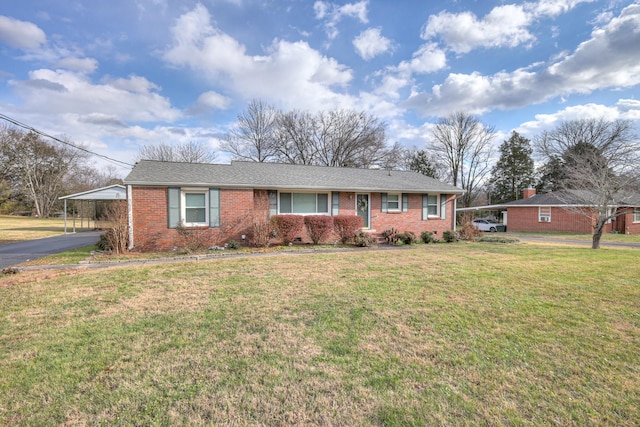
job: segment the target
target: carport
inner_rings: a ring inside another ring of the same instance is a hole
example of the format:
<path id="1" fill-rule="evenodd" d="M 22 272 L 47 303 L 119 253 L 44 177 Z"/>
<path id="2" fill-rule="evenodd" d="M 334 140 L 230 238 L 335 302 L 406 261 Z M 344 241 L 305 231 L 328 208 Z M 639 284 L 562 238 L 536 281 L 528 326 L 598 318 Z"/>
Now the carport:
<path id="1" fill-rule="evenodd" d="M 83 203 L 93 203 L 94 207 L 93 212 L 93 216 L 94 228 L 97 228 L 97 210 L 96 205 L 98 201 L 126 200 L 126 190 L 125 186 L 117 184 L 83 192 L 60 197 L 59 199 L 64 201 L 64 232 L 67 233 L 67 201 L 72 199 L 73 203 L 72 207 L 73 229 L 74 234 L 76 231 L 76 205 L 78 202 L 82 206 Z M 82 216 L 81 221 L 80 228 L 84 228 L 84 216 Z M 91 219 L 87 218 L 87 225 L 90 226 Z"/>

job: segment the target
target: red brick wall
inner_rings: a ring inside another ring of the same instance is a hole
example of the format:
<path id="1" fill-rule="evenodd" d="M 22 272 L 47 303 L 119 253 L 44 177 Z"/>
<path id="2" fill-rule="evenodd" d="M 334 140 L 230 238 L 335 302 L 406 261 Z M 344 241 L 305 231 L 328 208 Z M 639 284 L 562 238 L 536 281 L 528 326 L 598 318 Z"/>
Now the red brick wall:
<path id="1" fill-rule="evenodd" d="M 168 228 L 167 209 L 167 188 L 155 187 L 134 187 L 132 192 L 133 222 L 133 240 L 135 249 L 145 251 L 172 250 L 181 246 L 181 240 L 177 230 Z M 254 191 L 250 189 L 246 190 L 240 190 L 220 189 L 220 227 L 208 228 L 203 229 L 208 241 L 208 245 L 222 245 L 230 240 L 242 241 L 242 234 L 246 237 L 254 220 L 259 216 L 266 218 L 268 210 L 268 204 L 262 206 L 258 212 L 254 211 Z M 267 192 L 262 192 L 265 198 Z"/>
<path id="2" fill-rule="evenodd" d="M 507 227 L 508 231 L 537 232 L 559 232 L 582 233 L 591 234 L 593 230 L 591 221 L 583 215 L 562 208 L 552 207 L 551 212 L 551 222 L 538 222 L 538 215 L 539 212 L 538 207 L 509 207 L 507 210 Z M 605 225 L 605 232 L 611 231 L 611 224 Z"/>
<path id="3" fill-rule="evenodd" d="M 633 222 L 634 217 L 633 212 L 633 208 L 629 208 L 624 210 L 622 215 L 618 218 L 614 226 L 617 231 L 621 233 L 628 234 L 640 234 L 640 222 Z"/>
<path id="4" fill-rule="evenodd" d="M 134 187 L 132 195 L 134 242 L 135 249 L 145 251 L 171 250 L 181 247 L 181 239 L 176 230 L 168 228 L 167 209 L 167 188 L 157 187 Z M 248 238 L 252 224 L 257 221 L 266 219 L 269 211 L 267 193 L 263 190 L 220 189 L 220 227 L 203 229 L 209 241 L 209 246 L 222 245 L 230 240 L 242 241 L 242 235 Z M 422 194 L 409 194 L 409 212 L 387 213 L 381 212 L 381 193 L 370 193 L 371 229 L 377 234 L 392 227 L 401 232 L 412 231 L 418 236 L 424 231 L 430 231 L 440 237 L 444 231 L 451 230 L 455 216 L 453 195 L 449 197 L 447 203 L 447 219 L 438 218 L 422 220 Z M 340 215 L 355 215 L 355 193 L 340 192 Z"/>

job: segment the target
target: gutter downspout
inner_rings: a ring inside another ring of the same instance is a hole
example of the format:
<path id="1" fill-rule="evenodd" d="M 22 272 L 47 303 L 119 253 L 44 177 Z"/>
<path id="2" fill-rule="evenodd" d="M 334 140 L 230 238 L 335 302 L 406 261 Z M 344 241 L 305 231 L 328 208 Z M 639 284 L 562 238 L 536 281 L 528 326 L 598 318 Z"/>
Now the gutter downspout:
<path id="1" fill-rule="evenodd" d="M 132 189 L 132 185 L 127 185 L 127 202 L 128 210 L 127 214 L 128 220 L 128 234 L 129 240 L 128 249 L 131 250 L 134 248 L 133 220 L 133 208 Z"/>

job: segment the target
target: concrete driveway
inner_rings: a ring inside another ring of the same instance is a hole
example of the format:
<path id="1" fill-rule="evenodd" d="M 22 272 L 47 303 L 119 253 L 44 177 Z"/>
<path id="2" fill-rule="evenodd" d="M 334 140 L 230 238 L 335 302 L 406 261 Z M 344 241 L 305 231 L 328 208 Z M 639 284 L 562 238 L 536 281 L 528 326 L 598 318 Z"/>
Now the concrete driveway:
<path id="1" fill-rule="evenodd" d="M 102 233 L 101 231 L 84 231 L 81 232 L 15 243 L 0 245 L 0 269 L 14 266 L 26 261 L 40 258 L 49 255 L 97 243 Z"/>

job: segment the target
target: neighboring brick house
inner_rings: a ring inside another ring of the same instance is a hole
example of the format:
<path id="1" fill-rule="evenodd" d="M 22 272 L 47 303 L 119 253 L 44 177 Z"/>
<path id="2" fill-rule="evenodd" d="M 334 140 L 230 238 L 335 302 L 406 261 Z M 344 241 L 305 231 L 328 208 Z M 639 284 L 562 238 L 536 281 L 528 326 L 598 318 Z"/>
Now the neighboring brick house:
<path id="1" fill-rule="evenodd" d="M 568 192 L 553 192 L 537 194 L 535 189 L 526 189 L 523 193 L 523 199 L 518 200 L 499 205 L 483 206 L 461 209 L 459 210 L 500 210 L 505 214 L 504 221 L 507 226 L 507 230 L 513 232 L 561 232 L 591 234 L 598 214 L 593 208 L 575 200 L 584 200 L 583 196 L 576 199 Z M 617 212 L 617 216 L 605 225 L 603 233 L 616 232 L 626 234 L 640 234 L 640 195 L 629 195 L 624 198 L 625 202 L 611 208 Z"/>
<path id="2" fill-rule="evenodd" d="M 175 247 L 178 236 L 176 228 L 181 221 L 184 226 L 202 229 L 214 244 L 220 245 L 231 240 L 241 241 L 248 236 L 253 224 L 276 214 L 290 214 L 357 215 L 363 217 L 364 231 L 378 234 L 392 226 L 401 232 L 412 231 L 418 235 L 423 231 L 430 231 L 440 236 L 445 230 L 455 230 L 456 196 L 463 193 L 461 189 L 415 172 L 380 169 L 364 169 L 249 162 L 233 162 L 229 164 L 206 164 L 151 161 L 144 160 L 137 163 L 125 179 L 129 208 L 129 221 L 130 247 L 140 250 L 166 250 Z"/>

